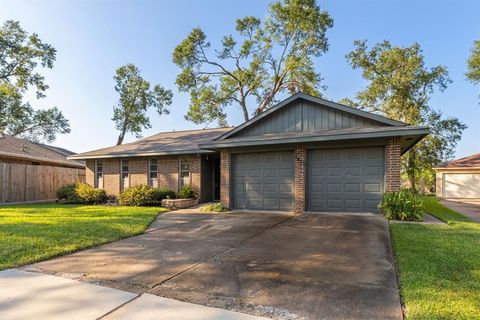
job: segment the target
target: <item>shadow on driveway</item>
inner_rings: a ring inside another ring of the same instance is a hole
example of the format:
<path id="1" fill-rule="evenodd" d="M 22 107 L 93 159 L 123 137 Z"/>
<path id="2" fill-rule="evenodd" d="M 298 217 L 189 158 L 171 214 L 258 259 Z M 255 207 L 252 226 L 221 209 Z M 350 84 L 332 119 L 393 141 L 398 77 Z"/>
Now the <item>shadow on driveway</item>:
<path id="1" fill-rule="evenodd" d="M 23 269 L 78 279 L 139 293 L 144 292 L 188 302 L 281 319 L 402 319 L 402 315 L 391 249 L 387 221 L 378 216 L 309 214 L 298 216 L 276 213 L 235 213 L 219 214 L 177 213 L 161 214 L 145 234 L 28 266 Z"/>

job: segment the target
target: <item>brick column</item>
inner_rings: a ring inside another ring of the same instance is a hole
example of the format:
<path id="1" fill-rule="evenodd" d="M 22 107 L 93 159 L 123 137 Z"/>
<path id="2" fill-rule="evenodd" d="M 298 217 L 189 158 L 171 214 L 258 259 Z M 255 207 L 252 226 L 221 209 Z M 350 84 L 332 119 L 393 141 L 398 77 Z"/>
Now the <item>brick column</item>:
<path id="1" fill-rule="evenodd" d="M 230 180 L 231 160 L 231 156 L 228 149 L 222 149 L 220 155 L 220 202 L 226 207 L 230 208 Z"/>
<path id="2" fill-rule="evenodd" d="M 294 165 L 294 190 L 294 211 L 296 214 L 300 214 L 304 212 L 305 208 L 305 161 L 306 151 L 304 145 L 299 144 L 295 146 L 294 157 L 295 164 Z"/>
<path id="3" fill-rule="evenodd" d="M 385 192 L 392 192 L 399 191 L 400 187 L 400 158 L 401 154 L 400 137 L 391 138 L 387 141 L 386 154 L 386 181 Z"/>
<path id="4" fill-rule="evenodd" d="M 86 183 L 93 187 L 95 187 L 95 160 L 86 160 Z"/>

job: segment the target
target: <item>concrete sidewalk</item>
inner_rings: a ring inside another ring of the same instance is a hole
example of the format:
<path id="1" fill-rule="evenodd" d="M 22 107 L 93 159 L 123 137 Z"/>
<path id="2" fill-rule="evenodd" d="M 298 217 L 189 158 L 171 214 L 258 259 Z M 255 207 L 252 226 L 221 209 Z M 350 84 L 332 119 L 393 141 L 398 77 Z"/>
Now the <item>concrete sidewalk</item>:
<path id="1" fill-rule="evenodd" d="M 5 320 L 40 319 L 57 319 L 82 320 L 97 319 L 162 320 L 166 319 L 199 320 L 215 319 L 238 320 L 253 320 L 267 319 L 249 315 L 177 301 L 148 294 L 137 294 L 74 280 L 38 273 L 30 272 L 14 269 L 0 271 L 0 319 Z"/>
<path id="2" fill-rule="evenodd" d="M 476 222 L 480 223 L 480 200 L 468 199 L 458 199 L 454 200 L 444 200 L 440 201 L 441 204 L 468 217 L 472 220 Z"/>

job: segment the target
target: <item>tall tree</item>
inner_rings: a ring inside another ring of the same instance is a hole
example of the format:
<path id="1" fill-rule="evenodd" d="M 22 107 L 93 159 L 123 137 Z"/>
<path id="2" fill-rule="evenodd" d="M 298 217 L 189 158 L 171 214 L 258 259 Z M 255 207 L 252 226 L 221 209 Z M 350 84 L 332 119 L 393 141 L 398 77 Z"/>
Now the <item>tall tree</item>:
<path id="1" fill-rule="evenodd" d="M 472 49 L 471 54 L 468 60 L 467 61 L 467 70 L 466 76 L 470 81 L 476 85 L 480 83 L 480 40 L 476 40 Z"/>
<path id="2" fill-rule="evenodd" d="M 341 101 L 350 104 L 351 106 L 378 113 L 390 118 L 402 121 L 412 125 L 428 125 L 431 129 L 431 134 L 421 141 L 402 157 L 402 167 L 407 176 L 414 190 L 419 183 L 419 179 L 432 174 L 432 167 L 453 157 L 455 148 L 466 126 L 455 117 L 443 118 L 441 112 L 432 109 L 429 105 L 430 97 L 436 88 L 443 92 L 451 81 L 448 76 L 448 71 L 444 66 L 426 67 L 420 46 L 416 43 L 408 47 L 393 46 L 389 41 L 384 41 L 375 45 L 369 50 L 366 41 L 354 41 L 354 50 L 346 55 L 347 60 L 354 69 L 361 69 L 363 78 L 369 83 L 363 91 L 358 92 L 354 100 L 346 99 Z"/>
<path id="3" fill-rule="evenodd" d="M 140 70 L 133 64 L 127 64 L 117 69 L 114 78 L 116 83 L 115 89 L 119 94 L 119 101 L 114 107 L 114 114 L 112 119 L 115 123 L 116 129 L 120 131 L 117 141 L 117 145 L 121 145 L 127 132 L 134 134 L 139 139 L 143 130 L 151 127 L 150 120 L 146 113 L 149 108 L 155 108 L 158 114 L 169 114 L 168 106 L 171 105 L 173 96 L 172 92 L 157 84 L 151 89 L 150 83 L 142 78 L 140 74 Z"/>
<path id="4" fill-rule="evenodd" d="M 314 67 L 313 58 L 320 56 L 328 50 L 327 30 L 333 26 L 333 21 L 328 12 L 321 10 L 314 0 L 286 0 L 273 2 L 269 8 L 269 15 L 263 23 L 259 18 L 249 16 L 236 20 L 236 37 L 230 34 L 223 37 L 220 48 L 209 53 L 210 45 L 205 34 L 200 28 L 195 28 L 173 51 L 173 62 L 180 67 L 181 71 L 177 77 L 176 82 L 180 91 L 189 93 L 191 98 L 189 110 L 185 118 L 195 123 L 203 123 L 217 120 L 221 126 L 226 124 L 226 107 L 233 104 L 239 104 L 246 122 L 250 117 L 250 111 L 255 115 L 260 114 L 273 104 L 278 93 L 302 91 L 309 94 L 320 95 L 321 77 Z"/>
<path id="5" fill-rule="evenodd" d="M 42 42 L 36 33 L 28 34 L 17 21 L 6 21 L 0 29 L 0 131 L 16 136 L 27 138 L 34 141 L 43 140 L 53 142 L 58 134 L 70 133 L 69 123 L 58 108 L 42 109 L 35 109 L 30 104 L 23 101 L 25 92 L 32 88 L 36 91 L 37 98 L 43 98 L 48 87 L 43 76 L 36 70 L 40 67 L 51 69 L 56 57 L 56 50 L 50 45 Z"/>

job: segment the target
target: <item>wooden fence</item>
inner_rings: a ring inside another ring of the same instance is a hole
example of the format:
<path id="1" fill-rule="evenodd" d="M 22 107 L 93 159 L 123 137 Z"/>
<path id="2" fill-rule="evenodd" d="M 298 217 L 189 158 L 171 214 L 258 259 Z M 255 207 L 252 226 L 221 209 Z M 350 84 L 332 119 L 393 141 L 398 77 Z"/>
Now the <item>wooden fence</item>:
<path id="1" fill-rule="evenodd" d="M 85 182 L 85 169 L 67 168 L 51 166 L 30 165 L 11 163 L 0 163 L 0 203 L 12 203 L 33 201 L 50 200 L 56 199 L 56 193 L 57 189 L 64 185 L 76 182 Z"/>

